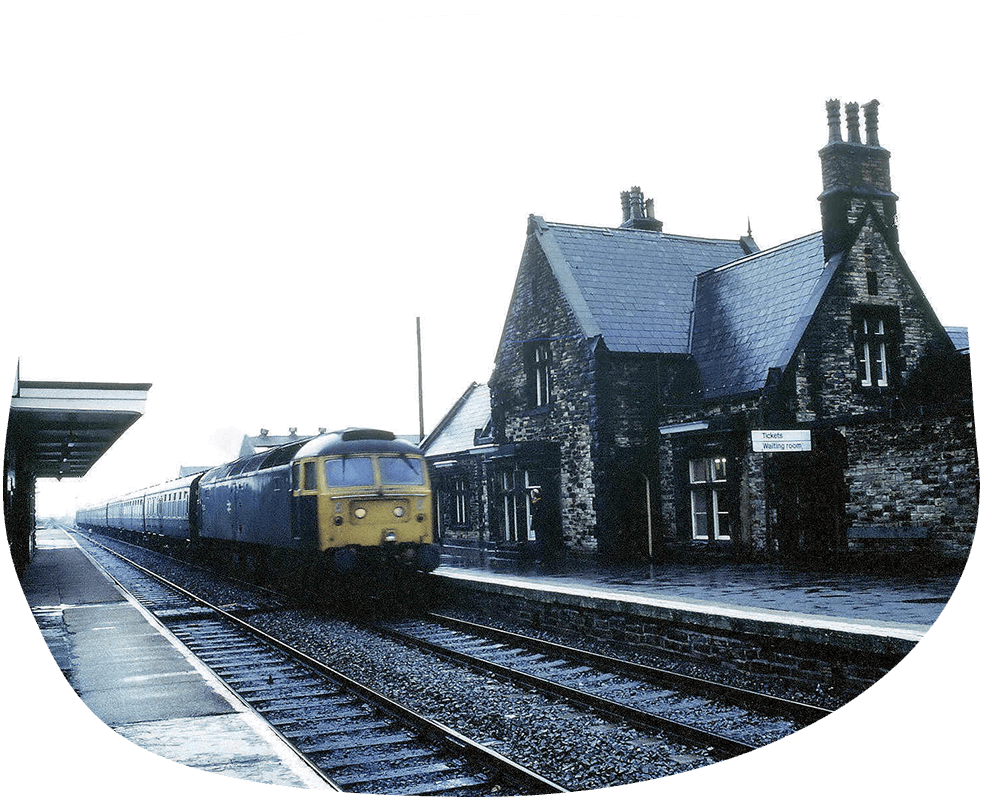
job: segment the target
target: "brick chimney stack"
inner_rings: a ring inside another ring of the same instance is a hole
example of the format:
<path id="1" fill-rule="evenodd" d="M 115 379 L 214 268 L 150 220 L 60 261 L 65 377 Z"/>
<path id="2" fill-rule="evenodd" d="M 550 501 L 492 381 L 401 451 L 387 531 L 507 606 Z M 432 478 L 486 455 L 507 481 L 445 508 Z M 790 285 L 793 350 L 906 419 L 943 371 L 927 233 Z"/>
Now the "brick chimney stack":
<path id="1" fill-rule="evenodd" d="M 822 168 L 823 190 L 819 197 L 821 209 L 825 259 L 842 250 L 849 241 L 854 227 L 868 204 L 872 204 L 882 219 L 892 240 L 896 243 L 896 202 L 898 197 L 892 192 L 889 166 L 890 152 L 880 146 L 878 130 L 878 100 L 873 100 L 863 106 L 866 140 L 862 143 L 858 103 L 845 104 L 847 140 L 841 138 L 840 103 L 836 98 L 826 102 L 829 133 L 828 143 L 819 152 Z"/>

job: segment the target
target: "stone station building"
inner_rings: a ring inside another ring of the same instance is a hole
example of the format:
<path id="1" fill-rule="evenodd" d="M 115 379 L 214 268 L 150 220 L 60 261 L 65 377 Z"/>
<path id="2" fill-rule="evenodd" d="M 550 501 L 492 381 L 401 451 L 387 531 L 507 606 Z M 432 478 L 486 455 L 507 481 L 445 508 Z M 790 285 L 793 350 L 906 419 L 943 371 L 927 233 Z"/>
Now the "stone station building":
<path id="1" fill-rule="evenodd" d="M 712 239 L 667 234 L 638 187 L 622 194 L 623 224 L 614 228 L 556 224 L 530 215 L 524 251 L 488 386 L 473 384 L 423 443 L 437 476 L 438 530 L 452 557 L 475 563 L 501 558 L 531 560 L 591 557 L 613 560 L 701 557 L 762 559 L 816 565 L 868 557 L 891 564 L 965 561 L 975 528 L 979 489 L 966 330 L 942 327 L 900 252 L 888 151 L 878 143 L 878 101 L 864 105 L 865 141 L 861 138 L 859 104 L 846 104 L 846 136 L 842 137 L 839 101 L 827 102 L 829 138 L 822 151 L 821 231 L 760 251 L 751 237 Z"/>

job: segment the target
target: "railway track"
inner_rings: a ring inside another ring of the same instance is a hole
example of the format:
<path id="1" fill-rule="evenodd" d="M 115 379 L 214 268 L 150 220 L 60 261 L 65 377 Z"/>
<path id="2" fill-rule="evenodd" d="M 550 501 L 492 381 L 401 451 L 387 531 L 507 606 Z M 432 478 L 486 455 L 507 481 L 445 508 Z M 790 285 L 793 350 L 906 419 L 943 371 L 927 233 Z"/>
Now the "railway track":
<path id="1" fill-rule="evenodd" d="M 267 720 L 304 759 L 338 791 L 400 795 L 510 795 L 564 792 L 568 790 L 432 719 L 428 719 L 301 652 L 106 547 L 92 542 L 86 549 L 114 579 L 176 635 L 240 697 Z"/>
<path id="2" fill-rule="evenodd" d="M 684 675 L 437 614 L 425 618 L 377 625 L 384 634 L 464 665 L 551 693 L 614 718 L 654 730 L 660 730 L 680 740 L 711 748 L 719 757 L 735 756 L 767 744 L 829 714 L 826 709 Z"/>
<path id="3" fill-rule="evenodd" d="M 542 640 L 436 614 L 400 617 L 397 609 L 390 625 L 382 608 L 382 623 L 333 619 L 325 629 L 322 608 L 300 611 L 284 595 L 241 580 L 228 587 L 207 581 L 218 573 L 190 565 L 195 574 L 181 571 L 183 581 L 226 603 L 222 607 L 297 646 L 304 647 L 368 685 L 405 699 L 411 708 L 422 710 L 479 738 L 485 745 L 542 770 L 550 778 L 572 789 L 585 789 L 670 774 L 737 755 L 776 740 L 828 714 L 828 710 Z M 580 735 L 598 737 L 612 726 L 622 748 L 634 742 L 631 755 L 602 744 L 600 738 L 577 741 L 560 726 L 555 750 L 547 754 L 540 746 L 550 734 L 552 706 L 557 711 L 557 726 L 583 720 Z M 289 706 L 268 716 L 301 743 L 315 731 L 311 725 L 298 726 L 295 720 L 314 711 L 311 705 Z M 457 709 L 453 686 L 456 668 L 463 669 L 466 705 Z M 524 703 L 545 699 L 552 704 L 533 709 L 512 705 L 518 698 Z M 434 683 L 443 668 L 431 660 L 442 655 L 455 664 Z M 499 678 L 510 682 L 499 703 L 494 699 Z M 336 636 L 332 643 L 322 637 L 330 627 Z M 161 555 L 149 559 L 159 571 Z M 129 542 L 121 550 L 136 556 Z M 162 573 L 175 574 L 169 561 Z M 372 791 L 395 792 L 389 787 Z M 497 794 L 512 794 L 508 787 Z"/>

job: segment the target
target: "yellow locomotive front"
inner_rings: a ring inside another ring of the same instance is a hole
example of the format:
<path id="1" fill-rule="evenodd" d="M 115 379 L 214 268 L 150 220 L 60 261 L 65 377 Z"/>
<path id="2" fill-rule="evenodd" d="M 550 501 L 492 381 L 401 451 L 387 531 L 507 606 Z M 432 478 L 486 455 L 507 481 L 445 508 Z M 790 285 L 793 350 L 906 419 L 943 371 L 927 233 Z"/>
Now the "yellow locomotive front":
<path id="1" fill-rule="evenodd" d="M 316 440 L 295 456 L 293 473 L 299 533 L 308 537 L 325 562 L 337 573 L 351 573 L 366 567 L 379 567 L 388 564 L 421 571 L 431 571 L 440 564 L 440 550 L 433 540 L 432 495 L 426 462 L 417 448 L 390 433 L 365 429 L 352 429 L 343 433 Z"/>

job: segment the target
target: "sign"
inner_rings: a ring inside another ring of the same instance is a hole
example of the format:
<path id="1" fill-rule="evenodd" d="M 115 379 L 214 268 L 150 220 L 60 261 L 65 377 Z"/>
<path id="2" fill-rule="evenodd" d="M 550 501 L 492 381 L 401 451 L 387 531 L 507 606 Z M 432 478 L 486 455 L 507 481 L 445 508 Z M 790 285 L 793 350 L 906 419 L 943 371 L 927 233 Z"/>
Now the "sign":
<path id="1" fill-rule="evenodd" d="M 807 452 L 811 450 L 811 430 L 774 430 L 755 430 L 751 431 L 753 452 Z"/>

